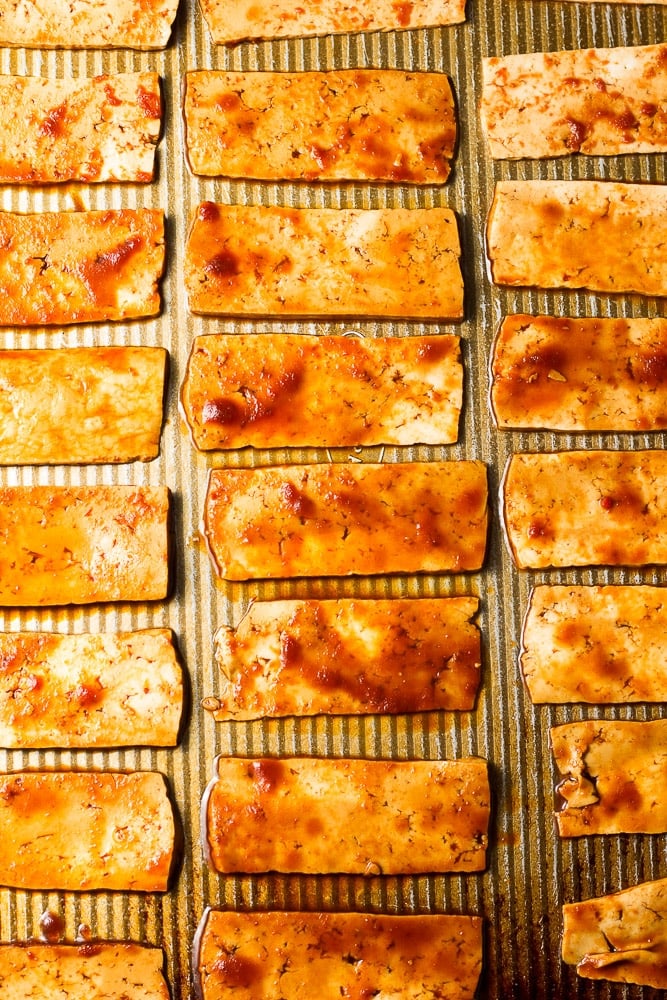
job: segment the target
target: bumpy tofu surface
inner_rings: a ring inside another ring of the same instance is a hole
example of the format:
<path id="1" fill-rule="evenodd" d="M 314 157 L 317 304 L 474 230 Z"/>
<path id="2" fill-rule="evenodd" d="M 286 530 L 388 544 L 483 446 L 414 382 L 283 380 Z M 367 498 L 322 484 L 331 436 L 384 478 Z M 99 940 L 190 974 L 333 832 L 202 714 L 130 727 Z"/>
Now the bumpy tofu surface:
<path id="1" fill-rule="evenodd" d="M 24 632 L 0 634 L 0 745 L 8 748 L 154 746 L 174 746 L 177 741 L 183 705 L 183 680 L 170 629 L 148 629 L 130 633 L 105 634 L 79 633 L 67 634 Z"/>
<path id="2" fill-rule="evenodd" d="M 457 135 L 454 101 L 448 77 L 442 73 L 355 69 L 330 72 L 243 72 L 200 70 L 186 74 L 184 104 L 187 155 L 194 174 L 293 181 L 368 180 L 408 183 L 444 183 L 448 178 Z"/>
<path id="3" fill-rule="evenodd" d="M 458 336 L 360 338 L 355 336 L 312 336 L 262 333 L 258 334 L 211 334 L 195 338 L 181 392 L 182 409 L 197 447 L 204 450 L 252 447 L 320 446 L 327 447 L 381 444 L 453 443 L 457 440 L 463 392 L 463 374 Z"/>
<path id="4" fill-rule="evenodd" d="M 0 15 L 0 45 L 35 48 L 110 48 L 157 49 L 166 47 L 178 6 L 178 0 L 39 0 L 7 0 Z"/>
<path id="5" fill-rule="evenodd" d="M 249 469 L 213 469 L 209 477 L 202 528 L 217 571 L 224 579 L 237 580 L 260 578 L 407 572 L 467 571 L 481 568 L 485 555 L 487 531 L 487 487 L 485 466 L 478 462 L 455 461 L 449 462 L 381 464 L 350 463 L 268 467 Z"/>
<path id="6" fill-rule="evenodd" d="M 253 603 L 236 627 L 222 626 L 215 635 L 215 658 L 220 670 L 220 694 L 204 700 L 204 705 L 218 720 L 329 713 L 417 712 L 438 709 L 472 709 L 481 677 L 481 646 L 479 629 L 471 622 L 479 607 L 477 597 L 423 599 L 268 601 Z"/>
<path id="7" fill-rule="evenodd" d="M 480 871 L 485 868 L 490 799 L 486 761 L 476 757 L 452 761 L 397 761 L 323 758 L 253 759 L 218 757 L 214 777 L 205 794 L 202 807 L 209 864 L 218 872 L 277 872 L 383 874 L 413 874 L 423 872 Z"/>
<path id="8" fill-rule="evenodd" d="M 77 891 L 110 890 L 159 892 L 166 891 L 174 855 L 175 821 L 163 776 L 156 772 L 23 772 L 0 775 L 0 842 L 5 846 L 0 855 L 0 884 L 23 889 Z"/>
<path id="9" fill-rule="evenodd" d="M 326 1000 L 337 1000 L 341 996 L 397 996 L 419 1000 L 473 1000 L 482 967 L 482 921 L 480 917 L 444 915 L 406 916 L 323 912 L 307 913 L 283 912 L 237 913 L 208 909 L 200 922 L 196 938 L 195 967 L 202 1000 L 221 1000 L 232 992 L 241 1000 L 253 1000 L 260 995 L 265 1000 L 294 1000 L 298 997 L 316 996 Z"/>
<path id="10" fill-rule="evenodd" d="M 430 319 L 461 319 L 463 315 L 463 281 L 460 266 L 460 244 L 456 217 L 450 209 L 373 209 L 297 208 L 274 206 L 236 206 L 205 202 L 197 208 L 187 241 L 184 274 L 190 309 L 201 314 L 266 316 L 340 316 Z"/>

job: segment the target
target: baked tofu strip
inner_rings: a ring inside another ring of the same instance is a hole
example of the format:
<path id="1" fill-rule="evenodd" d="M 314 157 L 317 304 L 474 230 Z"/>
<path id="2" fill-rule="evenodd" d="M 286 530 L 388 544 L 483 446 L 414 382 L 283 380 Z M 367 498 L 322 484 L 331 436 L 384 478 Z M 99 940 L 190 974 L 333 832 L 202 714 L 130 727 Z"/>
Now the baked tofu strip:
<path id="1" fill-rule="evenodd" d="M 165 598 L 168 588 L 168 526 L 169 496 L 167 487 L 103 486 L 8 486 L 0 489 L 0 606 L 35 606 L 81 604 L 110 601 L 150 601 Z"/>
<path id="2" fill-rule="evenodd" d="M 127 773 L 86 771 L 40 772 L 26 771 L 0 775 L 0 885 L 31 890 L 91 891 L 108 890 L 158 892 L 166 891 L 174 853 L 175 823 L 164 777 L 153 771 Z"/>
<path id="3" fill-rule="evenodd" d="M 503 320 L 495 342 L 492 363 L 491 401 L 497 425 L 501 428 L 545 429 L 578 432 L 631 432 L 661 430 L 667 426 L 667 320 L 663 318 L 561 318 L 550 316 L 512 315 Z"/>
<path id="4" fill-rule="evenodd" d="M 197 175 L 298 181 L 367 180 L 409 183 L 443 183 L 448 179 L 457 133 L 454 99 L 446 74 L 397 70 L 355 69 L 330 72 L 233 72 L 202 70 L 187 73 L 184 103 L 187 154 L 192 171 Z"/>
<path id="5" fill-rule="evenodd" d="M 164 956 L 160 948 L 126 942 L 96 941 L 70 944 L 48 944 L 31 940 L 24 943 L 0 943 L 0 979 L 2 983 L 4 1000 L 45 1000 L 49 997 L 61 997 L 66 1000 L 84 997 L 88 1000 L 126 1000 L 129 996 L 134 1000 L 169 1000 L 169 990 L 163 974 Z"/>
<path id="6" fill-rule="evenodd" d="M 155 49 L 165 48 L 169 40 L 178 5 L 178 0 L 40 0 L 39 4 L 32 0 L 8 0 L 4 3 L 0 24 L 0 46 L 52 49 L 110 48 Z"/>
<path id="7" fill-rule="evenodd" d="M 577 966 L 577 973 L 584 978 L 667 988 L 667 878 L 639 884 L 613 894 L 564 905 L 562 955 L 564 962 Z"/>
<path id="8" fill-rule="evenodd" d="M 185 281 L 191 311 L 204 314 L 262 316 L 396 317 L 422 319 L 461 319 L 463 315 L 463 281 L 460 266 L 460 247 L 456 217 L 450 209 L 305 209 L 271 206 L 231 206 L 206 202 L 199 206 L 186 244 Z"/>
<path id="9" fill-rule="evenodd" d="M 0 212 L 0 325 L 12 326 L 67 324 L 119 320 L 155 315 L 161 309 L 158 284 L 163 272 L 165 255 L 163 214 L 160 209 L 128 209 L 25 214 Z"/>
<path id="10" fill-rule="evenodd" d="M 593 720 L 557 726 L 551 730 L 551 742 L 558 771 L 563 777 L 556 789 L 563 803 L 556 815 L 558 830 L 562 838 L 594 834 L 642 833 L 651 834 L 667 832 L 667 799 L 664 794 L 667 781 L 667 719 L 645 722 Z"/>
<path id="11" fill-rule="evenodd" d="M 0 76 L 0 100 L 3 110 L 3 128 L 0 134 L 0 182 L 4 184 L 44 184 L 74 181 L 87 183 L 116 181 L 148 183 L 153 179 L 156 147 L 161 127 L 162 105 L 159 76 L 152 72 L 96 76 L 85 80 L 75 79 L 52 80 L 34 77 Z"/>
<path id="12" fill-rule="evenodd" d="M 519 180 L 498 182 L 488 219 L 487 246 L 493 281 L 499 285 L 581 289 L 610 293 L 634 292 L 650 296 L 667 296 L 667 261 L 661 251 L 667 228 L 667 186 L 591 180 Z"/>
<path id="13" fill-rule="evenodd" d="M 615 586 L 542 586 L 533 588 L 523 627 L 521 667 L 533 703 L 557 703 L 580 702 L 603 704 L 634 702 L 667 702 L 667 590 L 663 587 L 641 585 Z"/>
<path id="14" fill-rule="evenodd" d="M 482 968 L 482 919 L 476 916 L 367 914 L 355 912 L 235 912 L 207 909 L 198 927 L 195 942 L 195 974 L 202 1000 L 222 1000 L 233 994 L 239 1000 L 295 1000 L 299 997 L 317 997 L 321 1000 L 338 1000 L 342 997 L 401 997 L 405 1000 L 433 1000 L 438 997 L 450 1000 L 473 1000 Z"/>
<path id="15" fill-rule="evenodd" d="M 490 798 L 486 761 L 476 757 L 454 761 L 400 761 L 335 758 L 249 759 L 218 757 L 215 776 L 206 791 L 203 802 L 204 825 L 209 863 L 219 873 L 299 872 L 304 873 L 399 874 L 482 871 L 485 867 Z"/>
<path id="16" fill-rule="evenodd" d="M 493 158 L 508 159 L 556 157 L 576 153 L 598 155 L 667 152 L 667 44 L 516 54 L 483 58 L 483 86 L 481 104 L 481 121 Z"/>
<path id="17" fill-rule="evenodd" d="M 0 747 L 23 749 L 55 747 L 104 748 L 127 746 L 174 746 L 177 741 L 183 706 L 183 680 L 170 629 L 149 629 L 135 632 L 110 634 L 0 633 Z"/>
<path id="18" fill-rule="evenodd" d="M 117 463 L 138 460 L 149 461 L 158 455 L 163 412 L 166 353 L 162 348 L 118 346 L 120 347 L 1 350 L 0 358 L 0 465 Z"/>
<path id="19" fill-rule="evenodd" d="M 662 565 L 667 562 L 667 452 L 657 449 L 634 451 L 570 451 L 547 454 L 515 454 L 509 460 L 504 479 L 504 514 L 507 539 L 518 568 L 534 568 L 599 565 L 620 566 Z"/>
<path id="20" fill-rule="evenodd" d="M 316 5 L 296 6 L 289 0 L 269 0 L 261 6 L 250 0 L 200 0 L 200 5 L 214 43 L 227 44 L 250 40 L 297 37 L 376 31 L 390 31 L 441 26 L 463 22 L 465 18 L 465 0 L 407 0 L 399 6 L 389 0 L 374 0 L 369 4 L 362 4 L 354 0 L 343 5 L 336 0 L 320 0 Z"/>
<path id="21" fill-rule="evenodd" d="M 355 336 L 314 336 L 266 333 L 205 335 L 194 340 L 181 393 L 182 410 L 197 448 L 207 450 L 253 447 L 321 446 L 328 447 L 385 444 L 448 444 L 457 441 L 463 391 L 463 371 L 460 359 L 460 339 L 454 336 L 360 338 Z"/>
<path id="22" fill-rule="evenodd" d="M 471 621 L 478 611 L 479 599 L 472 597 L 369 600 L 284 600 L 252 603 L 237 627 L 222 626 L 215 635 L 215 659 L 220 669 L 220 695 L 203 702 L 218 721 L 297 715 L 419 712 L 438 709 L 465 710 L 473 709 L 481 673 L 481 645 L 479 629 Z"/>
<path id="23" fill-rule="evenodd" d="M 487 528 L 487 487 L 485 466 L 479 462 L 456 461 L 390 464 L 353 463 L 238 469 L 214 469 L 210 472 L 202 527 L 218 574 L 228 580 L 281 577 L 430 572 L 462 572 L 480 569 L 485 555 Z"/>

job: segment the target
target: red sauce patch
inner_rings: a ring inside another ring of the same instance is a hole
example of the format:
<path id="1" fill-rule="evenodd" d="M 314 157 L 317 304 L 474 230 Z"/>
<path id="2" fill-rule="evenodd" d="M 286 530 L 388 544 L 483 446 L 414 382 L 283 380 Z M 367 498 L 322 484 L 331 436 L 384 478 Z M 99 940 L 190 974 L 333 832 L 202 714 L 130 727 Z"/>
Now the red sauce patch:
<path id="1" fill-rule="evenodd" d="M 218 220 L 220 216 L 220 212 L 218 206 L 213 202 L 207 202 L 202 203 L 199 207 L 198 214 L 199 219 L 203 222 L 214 222 Z"/>
<path id="2" fill-rule="evenodd" d="M 162 104 L 160 94 L 155 92 L 149 91 L 140 86 L 137 97 L 137 101 L 146 118 L 160 119 Z"/>
<path id="3" fill-rule="evenodd" d="M 237 256 L 229 251 L 222 251 L 206 262 L 204 266 L 204 272 L 216 278 L 222 278 L 231 279 L 239 274 L 239 261 Z"/>
<path id="4" fill-rule="evenodd" d="M 38 130 L 41 135 L 45 136 L 54 137 L 61 136 L 63 132 L 62 124 L 67 114 L 67 108 L 66 104 L 61 104 L 48 112 L 44 120 L 41 122 Z"/>
<path id="5" fill-rule="evenodd" d="M 241 418 L 240 407 L 233 400 L 227 399 L 219 399 L 217 400 L 208 400 L 204 405 L 202 409 L 201 419 L 202 423 L 215 423 L 225 425 L 239 423 Z"/>
<path id="6" fill-rule="evenodd" d="M 251 775 L 254 783 L 261 792 L 268 792 L 276 788 L 282 781 L 284 764 L 279 760 L 265 759 L 251 762 Z"/>
<path id="7" fill-rule="evenodd" d="M 312 500 L 298 490 L 293 483 L 287 482 L 281 488 L 281 495 L 285 506 L 296 515 L 300 517 L 306 517 L 312 514 L 313 508 Z"/>

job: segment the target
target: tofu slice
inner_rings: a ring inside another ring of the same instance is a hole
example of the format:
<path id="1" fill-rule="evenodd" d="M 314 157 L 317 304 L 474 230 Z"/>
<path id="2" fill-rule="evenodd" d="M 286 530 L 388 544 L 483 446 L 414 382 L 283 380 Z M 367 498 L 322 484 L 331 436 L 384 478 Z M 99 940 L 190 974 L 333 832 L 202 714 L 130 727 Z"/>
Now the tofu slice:
<path id="1" fill-rule="evenodd" d="M 356 0 L 342 5 L 335 0 L 320 0 L 316 6 L 296 6 L 288 0 L 269 0 L 261 6 L 250 0 L 200 0 L 201 10 L 214 42 L 220 44 L 236 43 L 242 41 L 275 38 L 303 37 L 365 31 L 389 31 L 440 26 L 463 22 L 465 18 L 465 0 L 408 0 L 399 7 L 390 0 L 376 0 L 371 4 L 362 5 Z"/>
<path id="2" fill-rule="evenodd" d="M 98 76 L 86 79 L 50 79 L 34 77 L 0 76 L 0 99 L 3 109 L 3 128 L 0 134 L 0 182 L 4 184 L 45 184 L 75 181 L 87 183 L 106 182 L 149 183 L 154 177 L 155 152 L 161 128 L 162 104 L 159 75 L 150 71 Z"/>
<path id="3" fill-rule="evenodd" d="M 667 560 L 667 453 L 659 449 L 633 451 L 581 450 L 546 454 L 516 453 L 509 459 L 504 478 L 504 518 L 507 541 L 518 568 L 533 568 L 599 565 L 620 566 L 663 565 Z"/>
<path id="4" fill-rule="evenodd" d="M 0 488 L 0 606 L 35 606 L 81 604 L 109 601 L 150 601 L 165 598 L 168 588 L 168 529 L 169 495 L 166 487 L 116 486 L 12 486 Z"/>
<path id="5" fill-rule="evenodd" d="M 260 448 L 303 446 L 331 447 L 382 444 L 453 443 L 457 440 L 463 392 L 463 377 L 459 338 L 447 335 L 403 337 L 310 336 L 284 333 L 209 334 L 194 339 L 181 392 L 182 410 L 197 448 L 207 450 L 253 447 Z"/>
<path id="6" fill-rule="evenodd" d="M 206 698 L 203 703 L 217 721 L 296 715 L 418 712 L 439 709 L 468 710 L 473 708 L 481 676 L 481 645 L 479 629 L 472 622 L 480 602 L 474 597 L 399 599 L 279 600 L 252 603 L 237 627 L 223 626 L 215 633 L 215 659 L 220 669 L 220 695 Z"/>
<path id="7" fill-rule="evenodd" d="M 40 772 L 23 771 L 0 776 L 0 840 L 5 847 L 0 856 L 0 885 L 28 890 L 163 892 L 167 890 L 174 852 L 175 824 L 164 776 L 152 771 L 126 773 L 85 771 Z"/>
<path id="8" fill-rule="evenodd" d="M 649 296 L 667 296 L 667 263 L 660 251 L 667 226 L 667 185 L 589 180 L 512 180 L 497 182 L 487 225 L 487 248 L 493 281 L 499 285 L 581 289 L 610 293 L 633 292 Z"/>
<path id="9" fill-rule="evenodd" d="M 169 40 L 178 5 L 178 0 L 40 0 L 39 4 L 31 0 L 11 0 L 4 4 L 0 24 L 0 46 L 48 49 L 112 48 L 153 49 L 165 48 Z"/>
<path id="10" fill-rule="evenodd" d="M 379 69 L 291 72 L 199 70 L 186 73 L 184 103 L 186 150 L 191 169 L 197 175 L 300 181 L 367 180 L 408 183 L 443 183 L 448 179 L 457 136 L 456 116 L 452 90 L 446 74 Z"/>
<path id="11" fill-rule="evenodd" d="M 478 757 L 451 761 L 402 761 L 332 758 L 246 759 L 219 756 L 214 777 L 206 791 L 202 807 L 208 860 L 213 869 L 221 873 L 299 872 L 303 873 L 398 874 L 477 871 L 485 869 L 490 797 L 486 762 Z"/>
<path id="12" fill-rule="evenodd" d="M 562 778 L 557 788 L 562 804 L 556 815 L 558 831 L 563 838 L 595 834 L 653 834 L 667 832 L 667 800 L 664 795 L 667 778 L 667 718 L 645 722 L 593 719 L 551 728 L 551 740 L 555 761 Z"/>
<path id="13" fill-rule="evenodd" d="M 481 103 L 481 121 L 493 158 L 504 159 L 557 157 L 576 153 L 603 156 L 667 151 L 667 114 L 664 109 L 667 93 L 667 44 L 597 48 L 488 57 L 482 60 L 483 84 Z"/>
<path id="14" fill-rule="evenodd" d="M 337 1000 L 342 996 L 389 996 L 415 1000 L 438 996 L 451 1000 L 473 1000 L 482 968 L 482 919 L 475 916 L 370 914 L 354 912 L 230 912 L 208 908 L 200 921 L 195 940 L 195 974 L 202 1000 L 221 1000 L 233 993 L 241 1000 L 294 1000 L 298 997 L 316 996 L 324 1000 Z"/>
<path id="15" fill-rule="evenodd" d="M 562 955 L 564 961 L 577 967 L 577 973 L 584 978 L 667 988 L 667 879 L 659 879 L 635 885 L 615 893 L 564 905 Z"/>
<path id="16" fill-rule="evenodd" d="M 521 668 L 533 703 L 584 702 L 598 704 L 638 702 L 667 702 L 667 592 L 664 587 L 640 585 L 592 586 L 540 585 L 533 589 L 523 626 Z"/>
<path id="17" fill-rule="evenodd" d="M 116 347 L 0 350 L 0 465 L 82 464 L 150 461 L 158 455 L 163 414 L 163 403 L 167 353 L 160 347 Z"/>
<path id="18" fill-rule="evenodd" d="M 190 308 L 194 313 L 236 316 L 339 316 L 429 319 L 461 319 L 463 315 L 463 281 L 460 266 L 460 246 L 456 216 L 447 208 L 415 209 L 305 209 L 275 206 L 229 206 L 204 201 L 197 210 L 187 242 L 184 270 Z"/>
<path id="19" fill-rule="evenodd" d="M 281 577 L 391 573 L 460 572 L 479 569 L 484 561 L 487 531 L 487 490 L 485 466 L 478 462 L 456 461 L 390 464 L 350 463 L 239 469 L 213 469 L 210 473 L 204 510 L 203 531 L 218 574 L 228 580 Z"/>
<path id="20" fill-rule="evenodd" d="M 501 428 L 531 428 L 578 432 L 630 432 L 659 430 L 667 427 L 667 320 L 663 318 L 575 318 L 519 315 L 506 316 L 500 327 L 493 350 L 491 402 L 497 425 Z"/>
<path id="21" fill-rule="evenodd" d="M 89 211 L 55 212 L 32 214 L 0 212 L 0 326 L 49 325 L 121 320 L 156 315 L 160 310 L 159 281 L 163 273 L 165 255 L 163 214 L 160 209 L 127 209 Z"/>
<path id="22" fill-rule="evenodd" d="M 164 955 L 160 948 L 125 941 L 117 942 L 95 940 L 94 942 L 48 944 L 35 941 L 16 943 L 0 943 L 0 979 L 5 1000 L 47 1000 L 52 997 L 74 998 L 86 996 L 86 1000 L 125 1000 L 130 996 L 135 1000 L 169 1000 L 169 990 L 163 973 Z"/>
<path id="23" fill-rule="evenodd" d="M 170 629 L 148 629 L 134 632 L 112 634 L 0 633 L 0 747 L 21 749 L 56 747 L 101 748 L 128 746 L 176 746 L 183 707 L 183 678 Z"/>

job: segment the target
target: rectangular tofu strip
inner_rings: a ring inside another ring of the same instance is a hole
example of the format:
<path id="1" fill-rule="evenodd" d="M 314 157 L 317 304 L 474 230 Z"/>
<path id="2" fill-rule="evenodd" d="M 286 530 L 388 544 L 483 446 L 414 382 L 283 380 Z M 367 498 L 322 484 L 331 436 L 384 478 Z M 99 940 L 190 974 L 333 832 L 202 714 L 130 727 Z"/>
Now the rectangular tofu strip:
<path id="1" fill-rule="evenodd" d="M 478 462 L 456 461 L 388 464 L 354 463 L 211 470 L 205 503 L 203 529 L 217 572 L 226 580 L 281 577 L 451 571 L 460 572 L 479 569 L 484 561 L 487 531 L 487 487 L 485 466 Z"/>
<path id="2" fill-rule="evenodd" d="M 321 0 L 315 5 L 296 5 L 290 0 L 269 0 L 261 6 L 250 0 L 200 0 L 201 9 L 214 42 L 218 44 L 231 44 L 247 40 L 314 36 L 372 31 L 390 31 L 441 26 L 463 22 L 465 18 L 465 0 L 407 0 L 399 6 L 389 0 L 374 0 L 369 4 L 362 4 L 355 0 L 342 4 L 335 0 Z"/>
<path id="3" fill-rule="evenodd" d="M 382 444 L 453 443 L 457 440 L 463 392 L 463 377 L 459 337 L 445 335 L 396 337 L 316 336 L 262 333 L 258 334 L 208 334 L 194 339 L 181 392 L 181 409 L 190 428 L 195 446 L 203 450 L 251 447 L 266 448 L 297 446 L 331 447 Z"/>
<path id="4" fill-rule="evenodd" d="M 4 1000 L 46 1000 L 50 998 L 61 997 L 67 1000 L 84 997 L 89 1000 L 169 1000 L 170 994 L 163 972 L 164 956 L 162 949 L 132 942 L 95 940 L 91 942 L 49 944 L 33 940 L 26 942 L 0 944 L 0 979 L 2 983 Z"/>
<path id="5" fill-rule="evenodd" d="M 317 997 L 321 1000 L 338 1000 L 342 997 L 400 997 L 406 1000 L 473 1000 L 482 968 L 482 941 L 483 921 L 480 917 L 442 914 L 416 915 L 391 915 L 354 912 L 232 912 L 209 908 L 203 915 L 196 934 L 194 958 L 195 974 L 202 1000 L 222 1000 L 233 994 L 239 1000 L 295 1000 L 300 997 Z"/>
<path id="6" fill-rule="evenodd" d="M 504 514 L 506 537 L 518 568 L 534 568 L 600 565 L 619 566 L 661 565 L 667 562 L 667 451 L 646 449 L 637 451 L 578 450 L 547 454 L 515 454 L 510 458 L 504 477 Z"/>
<path id="7" fill-rule="evenodd" d="M 604 704 L 635 702 L 667 702 L 667 589 L 659 586 L 637 585 L 597 586 L 542 586 L 533 588 L 523 626 L 521 668 L 533 703 L 555 703 L 582 702 Z"/>
<path id="8" fill-rule="evenodd" d="M 164 387 L 167 355 L 163 348 L 121 346 L 117 347 L 0 350 L 0 465 L 81 464 L 150 461 L 158 455 L 163 413 Z"/>
<path id="9" fill-rule="evenodd" d="M 186 73 L 184 103 L 186 150 L 191 169 L 198 175 L 298 181 L 367 180 L 408 183 L 443 183 L 448 179 L 457 133 L 454 99 L 447 74 L 398 70 L 355 69 L 332 71 L 287 72 L 199 70 Z"/>
<path id="10" fill-rule="evenodd" d="M 629 432 L 661 430 L 667 426 L 667 318 L 573 318 L 549 316 L 512 315 L 503 319 L 493 349 L 491 401 L 497 425 L 501 428 L 541 428 L 560 431 L 601 431 Z"/>
<path id="11" fill-rule="evenodd" d="M 667 832 L 667 799 L 664 793 L 667 782 L 667 719 L 645 722 L 592 719 L 583 722 L 567 724 L 551 728 L 551 741 L 555 761 L 562 778 L 556 789 L 563 805 L 556 814 L 558 831 L 563 838 L 595 834 L 641 833 L 652 834 Z"/>
<path id="12" fill-rule="evenodd" d="M 167 890 L 174 852 L 175 823 L 163 774 L 151 771 L 130 773 L 83 771 L 41 772 L 24 771 L 0 776 L 0 885 L 30 890 L 163 892 Z"/>
<path id="13" fill-rule="evenodd" d="M 177 741 L 183 706 L 183 678 L 170 629 L 149 629 L 117 634 L 0 633 L 0 747 L 23 749 L 57 747 L 104 748 L 127 746 L 175 746 Z"/>
<path id="14" fill-rule="evenodd" d="M 649 296 L 667 296 L 667 261 L 661 251 L 667 228 L 667 185 L 590 180 L 512 180 L 497 182 L 487 225 L 487 247 L 493 281 L 499 285 L 581 289 L 610 293 L 634 292 Z"/>
<path id="15" fill-rule="evenodd" d="M 112 321 L 156 315 L 160 310 L 159 281 L 163 272 L 165 255 L 163 214 L 160 209 L 127 209 L 87 211 L 53 212 L 33 214 L 0 212 L 0 326 L 48 325 Z"/>
<path id="16" fill-rule="evenodd" d="M 252 603 L 236 628 L 222 626 L 215 635 L 215 659 L 220 669 L 220 694 L 202 702 L 218 721 L 326 713 L 339 714 L 416 712 L 441 709 L 464 710 L 473 708 L 481 674 L 481 641 L 478 627 L 471 621 L 480 605 L 476 597 L 395 599 L 283 600 Z"/>
<path id="17" fill-rule="evenodd" d="M 0 488 L 0 606 L 33 606 L 83 604 L 110 601 L 150 601 L 165 598 L 168 588 L 168 529 L 169 495 L 167 487 L 103 486 L 12 486 Z"/>
<path id="18" fill-rule="evenodd" d="M 331 758 L 249 759 L 218 757 L 215 776 L 205 792 L 202 808 L 209 864 L 220 873 L 300 872 L 305 873 L 345 873 L 365 875 L 479 871 L 485 868 L 490 799 L 486 760 L 475 758 L 447 761 L 402 761 Z"/>
<path id="19" fill-rule="evenodd" d="M 0 18 L 0 46 L 48 49 L 53 48 L 77 49 L 86 48 L 128 48 L 145 50 L 165 48 L 169 40 L 178 5 L 178 0 L 38 0 L 5 0 Z"/>
<path id="20" fill-rule="evenodd" d="M 514 54 L 484 58 L 481 106 L 481 122 L 493 157 L 497 159 L 543 158 L 579 153 L 593 155 L 616 155 L 667 151 L 667 44 Z"/>
<path id="21" fill-rule="evenodd" d="M 374 209 L 298 208 L 274 206 L 234 206 L 205 202 L 199 206 L 188 237 L 184 267 L 189 306 L 194 313 L 239 316 L 339 316 L 429 319 L 461 319 L 463 315 L 463 281 L 460 266 L 460 246 L 456 216 L 450 209 Z"/>
<path id="22" fill-rule="evenodd" d="M 563 905 L 563 920 L 562 958 L 567 964 L 576 965 L 578 974 L 585 978 L 643 985 L 663 989 L 667 988 L 667 878 L 642 883 L 612 894 Z"/>

